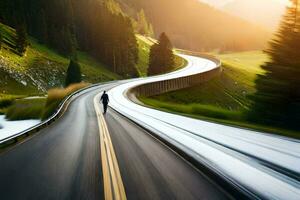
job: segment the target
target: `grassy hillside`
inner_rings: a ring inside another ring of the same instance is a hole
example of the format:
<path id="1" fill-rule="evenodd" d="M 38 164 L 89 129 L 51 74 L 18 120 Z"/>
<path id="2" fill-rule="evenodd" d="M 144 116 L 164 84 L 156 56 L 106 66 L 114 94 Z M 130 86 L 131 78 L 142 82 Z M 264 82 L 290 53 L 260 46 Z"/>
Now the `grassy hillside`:
<path id="1" fill-rule="evenodd" d="M 22 57 L 15 52 L 15 45 L 16 35 L 15 30 L 0 23 L 0 30 L 4 40 L 0 54 L 0 114 L 5 114 L 7 119 L 14 120 L 42 118 L 44 119 L 50 116 L 63 98 L 77 88 L 83 88 L 87 84 L 77 84 L 64 89 L 60 88 L 64 85 L 69 59 L 39 43 L 33 38 L 28 39 L 30 43 L 24 56 Z M 84 82 L 95 83 L 118 79 L 123 78 L 109 71 L 107 67 L 100 63 L 84 52 L 78 52 L 78 61 L 80 65 Z M 139 58 L 137 66 L 136 66 L 140 76 L 147 76 L 147 72 L 150 48 L 155 41 L 137 34 L 137 39 L 139 46 Z M 183 59 L 176 57 L 176 64 L 173 69 L 182 67 L 184 63 Z M 22 99 L 29 96 L 43 96 L 48 92 L 48 99 L 44 98 L 34 98 Z M 52 98 L 51 103 L 49 103 L 49 98 Z"/>
<path id="2" fill-rule="evenodd" d="M 211 105 L 230 110 L 234 110 L 247 109 L 249 102 L 247 95 L 253 93 L 255 89 L 254 81 L 257 74 L 263 73 L 263 71 L 260 67 L 260 64 L 264 63 L 268 59 L 266 55 L 259 51 L 251 52 L 220 55 L 218 57 L 223 61 L 223 73 L 218 77 L 204 84 L 200 84 L 186 90 L 177 91 L 154 97 L 157 100 L 184 104 L 195 103 Z"/>
<path id="3" fill-rule="evenodd" d="M 49 88 L 62 86 L 64 84 L 65 76 L 69 61 L 69 59 L 51 50 L 45 46 L 38 43 L 35 39 L 31 38 L 29 40 L 30 44 L 27 49 L 26 54 L 22 57 L 15 53 L 15 41 L 16 37 L 15 30 L 0 23 L 0 30 L 3 36 L 4 41 L 0 53 L 0 93 L 5 94 L 20 94 L 33 95 L 45 93 Z M 83 52 L 78 52 L 78 59 L 81 66 L 84 81 L 93 83 L 117 79 L 121 77 L 111 72 L 102 64 Z"/>
<path id="4" fill-rule="evenodd" d="M 190 49 L 198 51 L 210 51 L 216 49 L 223 51 L 234 51 L 257 50 L 262 49 L 271 35 L 264 29 L 244 20 L 214 8 L 197 0 L 150 0 L 117 0 L 120 4 L 125 12 L 136 18 L 137 13 L 142 9 L 145 11 L 147 17 L 153 26 L 157 36 L 162 32 L 166 32 L 176 47 L 184 49 Z"/>
<path id="5" fill-rule="evenodd" d="M 260 67 L 264 62 L 268 61 L 268 56 L 260 51 L 254 51 L 250 52 L 236 53 L 231 54 L 215 55 L 223 61 L 223 73 L 218 77 L 206 83 L 195 86 L 194 87 L 147 98 L 142 97 L 141 101 L 146 104 L 166 111 L 178 113 L 201 119 L 234 125 L 246 127 L 293 136 L 298 136 L 294 133 L 286 130 L 280 130 L 276 128 L 266 127 L 254 124 L 249 124 L 246 119 L 245 114 L 251 101 L 249 100 L 248 95 L 255 92 L 255 80 L 257 75 L 265 73 Z"/>

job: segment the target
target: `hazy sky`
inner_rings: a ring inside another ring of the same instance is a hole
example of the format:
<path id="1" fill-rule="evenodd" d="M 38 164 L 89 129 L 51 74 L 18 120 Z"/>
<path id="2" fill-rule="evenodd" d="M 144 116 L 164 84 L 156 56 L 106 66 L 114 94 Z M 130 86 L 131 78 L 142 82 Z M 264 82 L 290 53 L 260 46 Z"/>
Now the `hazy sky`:
<path id="1" fill-rule="evenodd" d="M 205 2 L 211 5 L 216 6 L 218 7 L 223 6 L 228 3 L 234 0 L 201 0 L 199 1 Z M 286 5 L 288 4 L 289 0 L 272 0 L 275 1 L 282 3 Z M 261 0 L 263 1 L 265 0 Z"/>

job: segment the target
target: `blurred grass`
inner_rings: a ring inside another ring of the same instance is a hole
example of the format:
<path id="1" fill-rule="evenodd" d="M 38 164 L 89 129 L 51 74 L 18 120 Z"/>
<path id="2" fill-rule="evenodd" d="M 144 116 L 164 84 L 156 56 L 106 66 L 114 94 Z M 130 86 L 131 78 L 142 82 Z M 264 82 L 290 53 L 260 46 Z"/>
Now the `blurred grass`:
<path id="1" fill-rule="evenodd" d="M 52 116 L 55 112 L 62 101 L 68 96 L 76 91 L 86 87 L 90 85 L 90 84 L 82 82 L 83 83 L 73 84 L 66 88 L 56 88 L 49 90 L 47 98 L 45 97 L 28 98 L 16 99 L 18 97 L 5 97 L 9 99 L 12 98 L 12 102 L 9 102 L 9 105 L 2 108 L 0 108 L 0 114 L 6 114 L 6 119 L 11 120 L 21 120 L 36 119 L 40 119 L 44 120 Z"/>
<path id="2" fill-rule="evenodd" d="M 243 119 L 243 115 L 241 111 L 230 111 L 219 107 L 211 106 L 213 105 L 193 104 L 179 104 L 168 102 L 163 102 L 158 100 L 142 97 L 140 97 L 140 100 L 147 105 L 154 107 L 159 108 L 178 113 L 185 113 L 193 115 L 201 115 L 205 116 L 209 118 L 216 118 L 226 120 L 241 120 Z"/>
<path id="3" fill-rule="evenodd" d="M 71 85 L 66 88 L 55 88 L 48 91 L 48 94 L 44 110 L 41 118 L 44 120 L 52 116 L 55 112 L 62 101 L 68 96 L 73 93 L 90 85 L 90 84 L 81 82 L 83 83 L 73 84 Z"/>
<path id="4" fill-rule="evenodd" d="M 40 119 L 41 117 L 42 112 L 44 108 L 46 100 L 45 98 L 37 98 L 35 99 L 21 99 L 15 100 L 15 101 L 6 111 L 6 118 L 9 120 L 19 120 L 36 119 Z"/>
<path id="5" fill-rule="evenodd" d="M 4 109 L 12 105 L 16 99 L 18 99 L 26 97 L 27 96 L 21 95 L 15 95 L 1 94 L 0 92 L 0 109 Z"/>
<path id="6" fill-rule="evenodd" d="M 272 127 L 263 125 L 250 123 L 246 121 L 245 113 L 242 111 L 231 111 L 224 109 L 208 105 L 190 104 L 179 104 L 167 102 L 162 102 L 158 100 L 152 99 L 150 98 L 140 97 L 139 100 L 149 107 L 156 109 L 193 118 L 216 123 L 221 124 L 225 124 L 234 127 L 243 128 L 261 131 L 294 138 L 300 139 L 299 132 L 294 131 L 280 128 L 276 127 Z"/>

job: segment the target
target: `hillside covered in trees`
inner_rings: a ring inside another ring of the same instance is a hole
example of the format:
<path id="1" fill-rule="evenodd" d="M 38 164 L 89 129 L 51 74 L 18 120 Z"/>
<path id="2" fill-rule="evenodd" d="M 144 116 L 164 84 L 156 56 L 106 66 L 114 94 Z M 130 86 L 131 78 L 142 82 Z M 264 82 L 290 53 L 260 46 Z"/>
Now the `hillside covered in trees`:
<path id="1" fill-rule="evenodd" d="M 142 8 L 145 12 L 147 18 L 154 28 L 155 34 L 158 37 L 161 32 L 166 32 L 176 47 L 181 48 L 190 49 L 198 51 L 209 51 L 213 50 L 228 51 L 236 51 L 262 49 L 264 48 L 270 36 L 270 33 L 248 22 L 213 8 L 196 0 L 117 0 L 129 16 L 135 16 Z"/>
<path id="2" fill-rule="evenodd" d="M 112 0 L 50 0 L 42 0 L 38 1 L 32 0 L 23 1 L 15 0 L 1 0 L 0 5 L 0 21 L 14 28 L 25 27 L 29 35 L 35 37 L 40 43 L 45 44 L 66 56 L 74 56 L 76 49 L 87 52 L 111 68 L 112 71 L 127 77 L 137 76 L 135 65 L 138 58 L 138 47 L 130 17 L 123 15 L 121 10 L 118 5 Z"/>

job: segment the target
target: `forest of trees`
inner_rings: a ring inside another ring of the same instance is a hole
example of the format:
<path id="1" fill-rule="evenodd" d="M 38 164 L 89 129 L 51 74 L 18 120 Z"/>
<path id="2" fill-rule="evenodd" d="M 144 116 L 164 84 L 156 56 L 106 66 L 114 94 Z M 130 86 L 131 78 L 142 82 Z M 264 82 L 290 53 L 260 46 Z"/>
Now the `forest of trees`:
<path id="1" fill-rule="evenodd" d="M 266 71 L 266 75 L 260 75 L 256 81 L 257 92 L 252 97 L 254 103 L 253 104 L 250 110 L 249 116 L 251 121 L 272 125 L 276 125 L 280 127 L 295 129 L 300 130 L 299 121 L 300 123 L 300 92 L 299 88 L 300 84 L 300 53 L 299 49 L 300 45 L 300 9 L 299 0 L 291 0 L 292 6 L 288 8 L 275 39 L 270 42 L 270 48 L 266 51 L 271 58 L 270 62 L 266 63 L 263 67 Z"/>
<path id="2" fill-rule="evenodd" d="M 130 18 L 122 14 L 118 5 L 112 0 L 38 0 L 40 1 L 32 0 L 21 1 L 19 0 L 0 0 L 0 21 L 17 29 L 18 25 L 23 23 L 30 36 L 37 38 L 41 42 L 56 50 L 60 53 L 69 56 L 73 55 L 77 49 L 87 51 L 99 60 L 109 66 L 115 72 L 122 75 L 130 77 L 138 75 L 135 67 L 138 57 L 138 48 L 132 24 Z"/>
<path id="3" fill-rule="evenodd" d="M 152 45 L 149 58 L 149 63 L 148 74 L 151 75 L 161 74 L 169 71 L 173 68 L 174 64 L 174 56 L 172 43 L 170 41 L 168 37 L 165 33 L 162 33 L 159 38 L 159 40 L 157 44 Z"/>
<path id="4" fill-rule="evenodd" d="M 214 50 L 225 51 L 239 51 L 263 49 L 272 35 L 264 29 L 244 20 L 226 13 L 218 10 L 203 3 L 198 0 L 117 0 L 122 6 L 123 10 L 127 12 L 130 16 L 135 17 L 138 12 L 143 8 L 149 24 L 150 22 L 153 26 L 156 37 L 162 32 L 167 32 L 174 45 L 179 48 L 200 51 L 210 51 Z"/>

